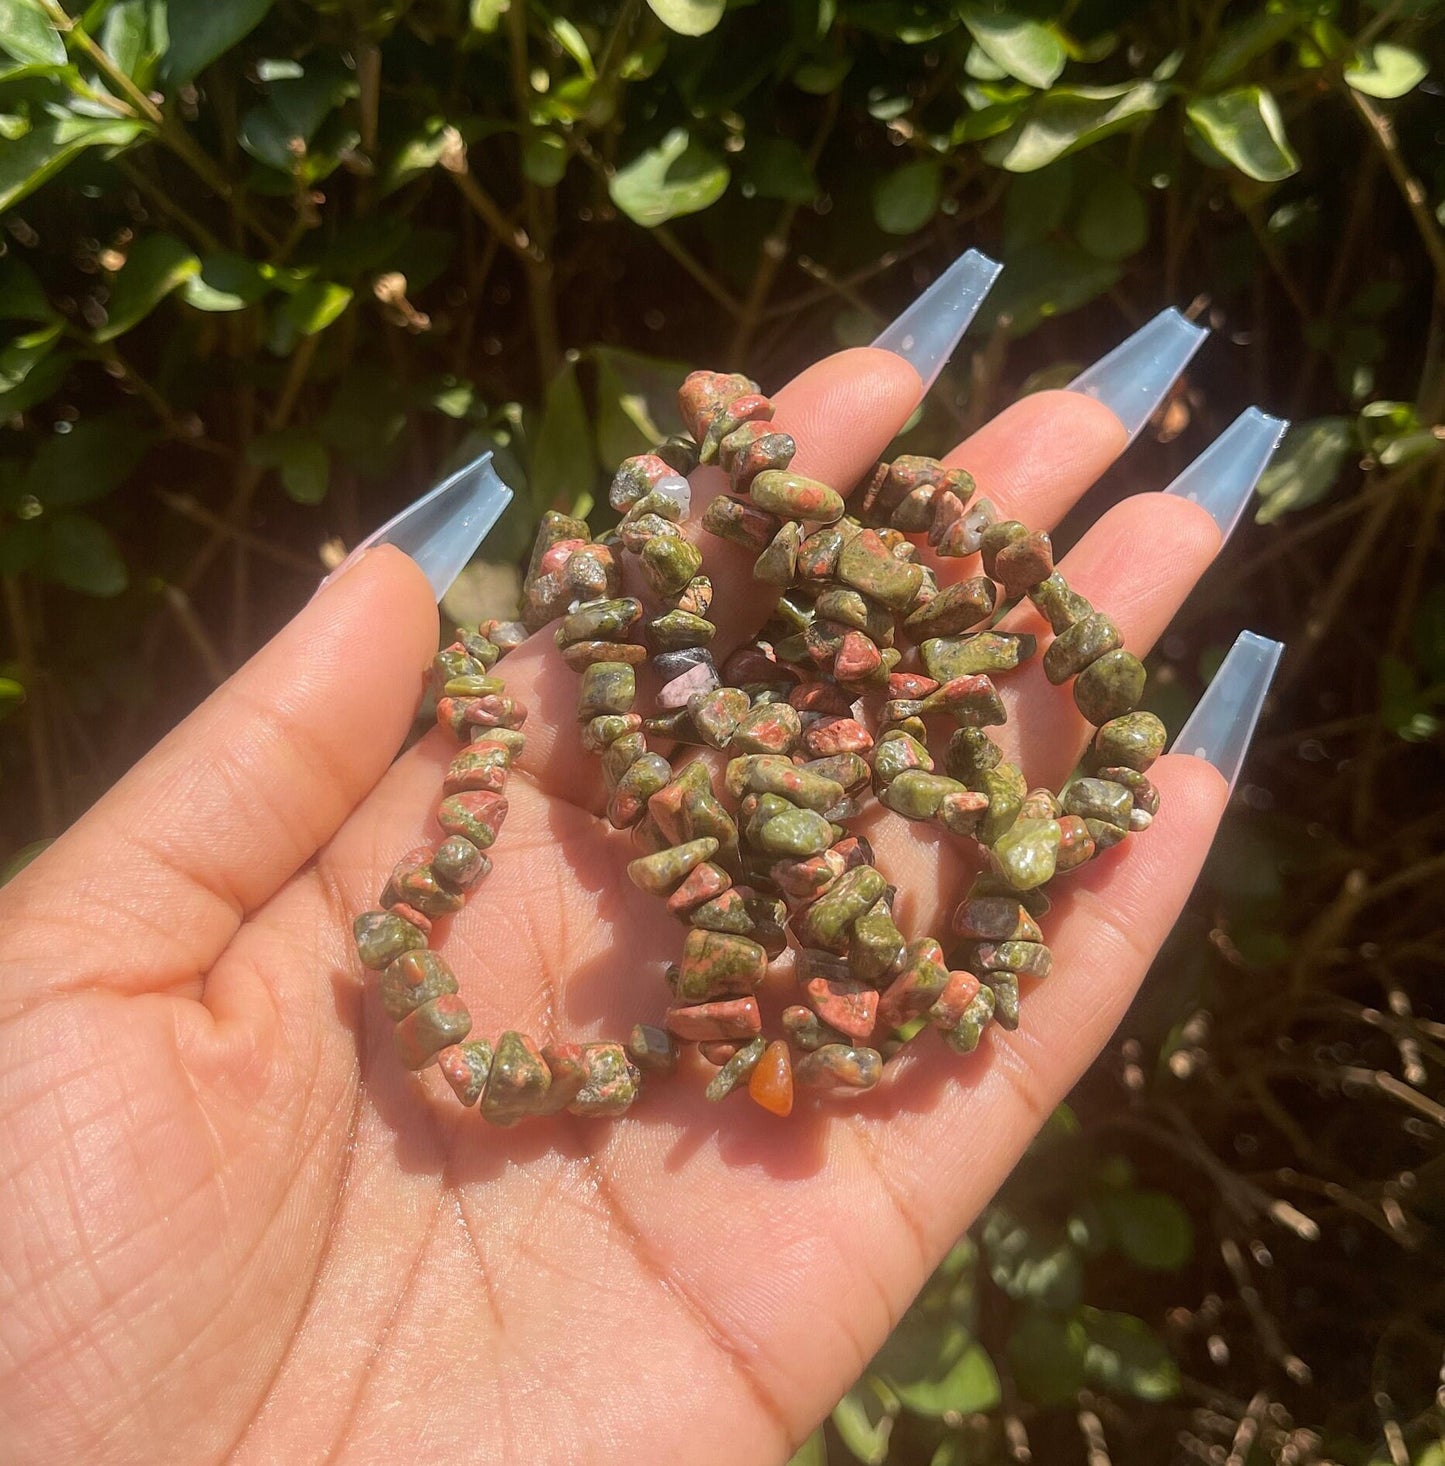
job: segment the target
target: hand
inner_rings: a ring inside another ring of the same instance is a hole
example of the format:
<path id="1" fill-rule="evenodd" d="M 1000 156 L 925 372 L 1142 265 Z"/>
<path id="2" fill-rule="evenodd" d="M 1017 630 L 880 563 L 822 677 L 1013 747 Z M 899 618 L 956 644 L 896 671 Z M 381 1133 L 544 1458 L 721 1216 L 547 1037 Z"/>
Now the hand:
<path id="1" fill-rule="evenodd" d="M 927 1041 L 895 1077 L 853 1105 L 802 1106 L 781 1122 L 740 1098 L 709 1106 L 696 1072 L 653 1086 L 619 1123 L 560 1117 L 500 1132 L 457 1104 L 433 1068 L 419 1082 L 396 1062 L 387 1021 L 351 950 L 350 917 L 373 904 L 397 856 L 428 837 L 450 739 L 435 731 L 395 762 L 437 634 L 433 594 L 412 561 L 383 547 L 350 568 L 0 895 L 0 1429 L 12 1462 L 435 1460 L 782 1462 L 857 1375 L 944 1252 L 986 1203 L 1051 1110 L 1107 1041 L 1193 884 L 1226 798 L 1225 780 L 1202 759 L 1168 755 L 1153 769 L 1164 807 L 1148 833 L 1059 883 L 1046 925 L 1056 976 L 1027 988 L 1019 1031 L 993 1029 L 970 1059 Z M 520 1027 L 543 1040 L 615 1036 L 657 1016 L 682 930 L 622 875 L 630 843 L 605 825 L 599 766 L 576 743 L 576 677 L 562 665 L 547 629 L 500 665 L 531 717 L 494 868 L 444 942 L 480 1036 Z M 1221 545 L 1214 518 L 1183 498 L 1147 493 L 1109 510 L 1062 563 L 1069 582 L 1112 614 L 1136 653 L 1150 647 Z M 1049 528 L 1126 445 L 1110 409 L 1075 392 L 1026 397 L 952 452 L 1006 515 Z M 822 361 L 777 395 L 778 419 L 800 442 L 797 470 L 837 484 L 856 480 L 917 405 L 920 378 L 900 357 L 859 349 Z M 941 935 L 972 874 L 961 844 L 875 810 L 868 827 L 882 869 L 901 887 L 900 926 Z M 1061 785 L 1087 734 L 1066 688 L 1051 688 L 1035 661 L 1002 682 L 1011 713 L 1004 737 L 1031 784 Z M 709 538 L 721 645 L 735 644 L 761 607 L 743 552 Z M 693 523 L 717 477 L 698 478 Z"/>

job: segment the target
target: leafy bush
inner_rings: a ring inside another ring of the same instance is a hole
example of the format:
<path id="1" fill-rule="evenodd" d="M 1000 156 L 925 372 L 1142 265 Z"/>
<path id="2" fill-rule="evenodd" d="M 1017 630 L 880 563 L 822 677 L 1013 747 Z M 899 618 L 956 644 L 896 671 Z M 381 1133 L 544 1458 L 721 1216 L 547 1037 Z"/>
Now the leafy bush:
<path id="1" fill-rule="evenodd" d="M 518 500 L 452 607 L 458 616 L 514 594 L 513 566 L 542 507 L 591 511 L 608 466 L 669 428 L 679 362 L 741 367 L 771 385 L 834 344 L 864 340 L 966 243 L 980 243 L 1009 265 L 983 317 L 907 436 L 923 452 L 960 436 L 1024 389 L 1059 379 L 1165 302 L 1191 305 L 1218 333 L 1114 486 L 1157 486 L 1251 399 L 1297 419 L 1248 531 L 1181 617 L 1156 658 L 1156 706 L 1173 724 L 1243 623 L 1291 642 L 1277 708 L 1197 899 L 1119 1040 L 799 1460 L 1139 1460 L 1440 1461 L 1442 1130 L 1438 883 L 1445 870 L 1439 727 L 1445 695 L 1445 583 L 1441 561 L 1445 157 L 1429 57 L 1441 8 L 1434 0 L 1032 4 L 842 0 L 605 0 L 559 7 L 509 0 L 93 0 L 0 0 L 0 416 L 0 563 L 10 640 L 0 682 L 3 853 L 22 860 L 289 613 L 348 544 L 460 460 L 491 446 Z"/>

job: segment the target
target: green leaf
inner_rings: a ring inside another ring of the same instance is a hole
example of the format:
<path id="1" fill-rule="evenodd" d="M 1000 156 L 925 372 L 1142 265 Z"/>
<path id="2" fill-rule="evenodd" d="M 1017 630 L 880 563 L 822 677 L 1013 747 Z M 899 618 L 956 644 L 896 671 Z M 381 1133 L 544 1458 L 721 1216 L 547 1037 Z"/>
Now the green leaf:
<path id="1" fill-rule="evenodd" d="M 1133 127 L 1162 105 L 1168 89 L 1153 81 L 1110 87 L 1056 87 L 1040 95 L 1019 121 L 984 146 L 986 161 L 1013 172 L 1030 172 L 1126 128 Z"/>
<path id="2" fill-rule="evenodd" d="M 1063 70 L 1067 58 L 1065 49 L 1057 34 L 1047 25 L 994 4 L 968 4 L 960 7 L 961 18 L 977 44 L 997 66 L 1007 74 L 1039 90 L 1051 87 Z"/>
<path id="3" fill-rule="evenodd" d="M 113 0 L 105 11 L 103 24 L 97 39 L 101 47 L 121 71 L 146 90 L 154 77 L 158 62 L 167 45 L 166 0 Z"/>
<path id="4" fill-rule="evenodd" d="M 939 1420 L 952 1412 L 963 1415 L 993 1409 L 1000 1401 L 1001 1395 L 998 1375 L 986 1350 L 955 1325 L 948 1325 L 945 1331 L 959 1342 L 952 1347 L 945 1347 L 941 1341 L 929 1367 L 906 1379 L 890 1372 L 882 1376 L 904 1405 L 914 1413 Z"/>
<path id="5" fill-rule="evenodd" d="M 1395 99 L 1413 90 L 1428 74 L 1428 64 L 1415 52 L 1404 47 L 1387 43 L 1377 43 L 1363 51 L 1355 62 L 1344 69 L 1345 81 L 1357 91 L 1379 99 Z"/>
<path id="6" fill-rule="evenodd" d="M 648 0 L 649 9 L 672 31 L 685 36 L 699 36 L 707 34 L 719 24 L 726 7 L 726 0 Z"/>
<path id="7" fill-rule="evenodd" d="M 128 573 L 119 549 L 108 531 L 95 520 L 81 513 L 64 513 L 46 524 L 46 544 L 42 567 L 49 579 L 70 589 L 92 596 L 104 598 L 120 594 L 128 586 Z"/>
<path id="8" fill-rule="evenodd" d="M 169 43 L 161 68 L 165 79 L 173 85 L 193 80 L 205 67 L 243 40 L 262 20 L 273 4 L 273 0 L 168 0 L 167 19 Z"/>
<path id="9" fill-rule="evenodd" d="M 542 129 L 534 129 L 528 133 L 522 149 L 522 164 L 524 173 L 529 180 L 540 187 L 551 188 L 561 182 L 568 164 L 567 144 L 564 138 L 555 132 Z"/>
<path id="10" fill-rule="evenodd" d="M 1086 1306 L 1079 1310 L 1079 1320 L 1087 1341 L 1085 1371 L 1089 1380 L 1103 1388 L 1127 1394 L 1139 1399 L 1156 1402 L 1173 1398 L 1178 1392 L 1180 1380 L 1178 1365 L 1163 1342 L 1142 1320 L 1127 1314 L 1100 1310 Z"/>
<path id="11" fill-rule="evenodd" d="M 786 1466 L 828 1466 L 828 1458 L 825 1434 L 821 1428 L 810 1435 L 789 1460 Z"/>
<path id="12" fill-rule="evenodd" d="M 126 480 L 145 454 L 149 439 L 125 412 L 118 411 L 103 415 L 82 418 L 63 434 L 53 433 L 42 440 L 21 481 L 21 491 L 32 496 L 47 509 L 90 503 L 105 496 Z"/>
<path id="13" fill-rule="evenodd" d="M 0 212 L 6 211 L 62 170 L 82 152 L 91 147 L 125 147 L 148 131 L 146 123 L 121 119 L 106 120 L 71 116 L 64 118 L 47 118 L 18 140 L 0 147 Z"/>
<path id="14" fill-rule="evenodd" d="M 593 490 L 596 471 L 589 425 L 574 362 L 568 361 L 547 386 L 529 470 L 529 478 L 534 505 L 539 513 L 548 508 L 569 509 L 583 495 Z"/>
<path id="15" fill-rule="evenodd" d="M 1186 114 L 1206 142 L 1218 155 L 1251 178 L 1267 182 L 1279 181 L 1299 171 L 1299 160 L 1286 139 L 1283 122 L 1273 95 L 1261 87 L 1249 86 L 1195 99 L 1187 105 Z"/>
<path id="16" fill-rule="evenodd" d="M 863 1466 L 883 1466 L 888 1456 L 889 1440 L 900 1405 L 885 1385 L 866 1374 L 839 1402 L 832 1412 L 832 1422 L 844 1444 Z"/>
<path id="17" fill-rule="evenodd" d="M 476 30 L 484 34 L 491 34 L 496 31 L 502 17 L 509 10 L 509 0 L 471 0 L 469 13 L 470 25 Z"/>
<path id="18" fill-rule="evenodd" d="M 335 321 L 346 309 L 355 293 L 348 287 L 330 281 L 309 281 L 286 300 L 280 314 L 299 336 L 316 335 Z"/>
<path id="19" fill-rule="evenodd" d="M 1106 170 L 1090 180 L 1073 230 L 1079 244 L 1093 257 L 1111 261 L 1123 260 L 1139 252 L 1148 241 L 1149 221 L 1147 208 L 1142 195 L 1122 174 Z"/>
<path id="20" fill-rule="evenodd" d="M 673 218 L 705 210 L 725 192 L 730 176 L 727 164 L 703 146 L 692 141 L 686 129 L 676 128 L 669 132 L 658 145 L 643 152 L 615 174 L 609 182 L 609 193 L 614 204 L 636 223 L 651 229 Z"/>
<path id="21" fill-rule="evenodd" d="M 278 430 L 256 437 L 247 448 L 247 457 L 255 466 L 278 471 L 285 492 L 295 503 L 318 504 L 325 498 L 329 483 L 329 456 L 324 445 L 312 431 L 299 427 Z"/>
<path id="22" fill-rule="evenodd" d="M 57 315 L 48 299 L 38 276 L 28 263 L 17 257 L 13 249 L 0 260 L 0 319 L 51 323 Z"/>
<path id="23" fill-rule="evenodd" d="M 1199 91 L 1206 93 L 1216 92 L 1255 59 L 1295 32 L 1303 22 L 1305 12 L 1288 4 L 1272 4 L 1247 15 L 1240 21 L 1227 29 L 1211 49 L 1198 83 Z"/>
<path id="24" fill-rule="evenodd" d="M 1009 180 L 1005 200 L 1004 227 L 1004 250 L 1010 256 L 1029 245 L 1040 241 L 1061 228 L 1069 213 L 1074 194 L 1078 165 L 1070 159 L 1063 159 L 1045 168 L 1015 176 Z"/>
<path id="25" fill-rule="evenodd" d="M 1118 263 L 1097 259 L 1076 246 L 1054 241 L 1045 241 L 1014 253 L 984 307 L 980 329 L 1007 319 L 1009 332 L 1016 337 L 1024 336 L 1044 320 L 1076 309 L 1108 290 L 1121 276 Z"/>
<path id="26" fill-rule="evenodd" d="M 900 42 L 907 45 L 922 45 L 956 28 L 959 19 L 946 8 L 928 0 L 853 0 L 848 9 L 847 18 L 850 24 L 880 37 L 889 42 Z"/>
<path id="27" fill-rule="evenodd" d="M 1189 1215 L 1173 1197 L 1159 1191 L 1129 1189 L 1102 1194 L 1098 1199 L 1098 1206 L 1107 1226 L 1112 1241 L 1122 1254 L 1140 1266 L 1155 1270 L 1175 1270 L 1187 1263 L 1193 1255 L 1193 1228 Z"/>
<path id="28" fill-rule="evenodd" d="M 895 235 L 914 234 L 931 220 L 938 209 L 942 190 L 942 164 L 933 160 L 921 160 L 907 164 L 891 173 L 875 184 L 872 197 L 874 220 L 883 232 Z"/>
<path id="29" fill-rule="evenodd" d="M 744 191 L 756 196 L 800 204 L 810 203 L 817 196 L 818 186 L 806 154 L 796 143 L 783 137 L 763 136 L 750 139 L 743 155 L 742 166 Z"/>
<path id="30" fill-rule="evenodd" d="M 1076 1250 L 1063 1233 L 1037 1221 L 1023 1219 L 996 1205 L 990 1211 L 982 1233 L 990 1276 L 997 1287 L 1015 1300 L 1029 1300 L 1052 1310 L 1063 1311 L 1075 1306 L 1082 1292 L 1082 1269 Z"/>
<path id="31" fill-rule="evenodd" d="M 200 271 L 201 261 L 181 240 L 169 235 L 156 234 L 142 237 L 131 248 L 124 265 L 117 275 L 108 305 L 106 324 L 95 332 L 95 341 L 103 343 L 113 340 L 130 330 L 146 316 L 169 294 Z"/>
<path id="32" fill-rule="evenodd" d="M 1353 420 L 1342 416 L 1315 419 L 1294 425 L 1287 431 L 1275 456 L 1259 482 L 1257 493 L 1263 502 L 1256 515 L 1256 522 L 1264 524 L 1275 522 L 1288 513 L 1322 500 L 1335 483 L 1351 454 L 1359 450 Z"/>
<path id="33" fill-rule="evenodd" d="M 1013 1377 L 1020 1390 L 1034 1403 L 1042 1405 L 1064 1404 L 1073 1399 L 1085 1381 L 1085 1362 L 1089 1340 L 1077 1317 L 1062 1317 L 1034 1310 L 1024 1315 L 1013 1331 L 1009 1341 L 1008 1352 Z"/>
<path id="34" fill-rule="evenodd" d="M 0 48 L 21 62 L 41 66 L 63 66 L 68 60 L 64 41 L 35 0 L 0 0 Z"/>
<path id="35" fill-rule="evenodd" d="M 596 433 L 598 457 L 603 471 L 610 475 L 621 459 L 647 451 L 676 426 L 676 383 L 691 370 L 686 364 L 609 347 L 595 347 L 590 354 L 596 366 Z"/>
<path id="36" fill-rule="evenodd" d="M 242 309 L 260 300 L 274 285 L 274 272 L 270 266 L 252 261 L 239 254 L 226 251 L 202 259 L 198 272 L 185 279 L 181 296 L 191 307 L 208 312 L 228 312 Z"/>

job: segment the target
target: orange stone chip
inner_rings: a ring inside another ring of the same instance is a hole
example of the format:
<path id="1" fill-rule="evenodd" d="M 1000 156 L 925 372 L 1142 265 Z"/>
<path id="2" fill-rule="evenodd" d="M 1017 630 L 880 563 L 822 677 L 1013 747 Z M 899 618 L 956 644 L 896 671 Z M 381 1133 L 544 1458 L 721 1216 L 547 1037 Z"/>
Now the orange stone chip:
<path id="1" fill-rule="evenodd" d="M 762 1108 L 781 1117 L 789 1116 L 793 1107 L 794 1091 L 791 1062 L 787 1043 L 781 1039 L 769 1044 L 763 1056 L 753 1071 L 748 1084 L 749 1096 Z"/>

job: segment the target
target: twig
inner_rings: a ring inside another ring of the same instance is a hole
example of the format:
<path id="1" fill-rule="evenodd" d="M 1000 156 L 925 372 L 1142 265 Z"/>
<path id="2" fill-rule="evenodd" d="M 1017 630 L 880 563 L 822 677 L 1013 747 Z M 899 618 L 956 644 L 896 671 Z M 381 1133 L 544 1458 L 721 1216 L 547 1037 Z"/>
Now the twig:
<path id="1" fill-rule="evenodd" d="M 155 496 L 172 511 L 230 540 L 242 542 L 260 556 L 278 565 L 309 577 L 320 573 L 321 564 L 283 546 L 275 544 L 246 530 L 229 523 L 189 495 L 158 488 L 154 490 Z"/>
<path id="2" fill-rule="evenodd" d="M 219 239 L 210 229 L 192 215 L 168 193 L 148 177 L 134 161 L 122 154 L 115 161 L 120 170 L 136 188 L 158 211 L 190 233 L 202 249 L 214 252 L 222 248 Z"/>
<path id="3" fill-rule="evenodd" d="M 1251 1277 L 1241 1249 L 1233 1237 L 1226 1236 L 1220 1239 L 1219 1250 L 1244 1305 L 1266 1350 L 1284 1370 L 1287 1376 L 1297 1384 L 1308 1384 L 1312 1378 L 1312 1372 L 1307 1364 L 1288 1347 L 1273 1316 L 1267 1310 L 1260 1294 Z"/>
<path id="4" fill-rule="evenodd" d="M 654 227 L 651 234 L 663 247 L 692 277 L 706 291 L 734 317 L 741 313 L 742 307 L 738 300 L 689 252 L 666 224 Z"/>
<path id="5" fill-rule="evenodd" d="M 1387 1095 L 1445 1129 L 1445 1108 L 1386 1071 L 1368 1069 L 1356 1066 L 1342 1066 L 1337 1072 L 1342 1086 L 1358 1085 Z"/>
<path id="6" fill-rule="evenodd" d="M 219 686 L 226 678 L 228 674 L 224 660 L 203 626 L 188 596 L 172 583 L 162 587 L 163 600 L 200 659 L 213 686 Z"/>

